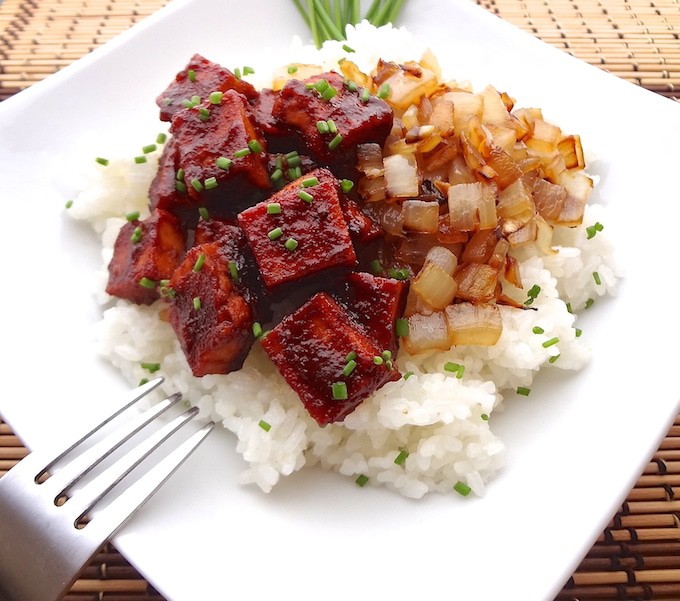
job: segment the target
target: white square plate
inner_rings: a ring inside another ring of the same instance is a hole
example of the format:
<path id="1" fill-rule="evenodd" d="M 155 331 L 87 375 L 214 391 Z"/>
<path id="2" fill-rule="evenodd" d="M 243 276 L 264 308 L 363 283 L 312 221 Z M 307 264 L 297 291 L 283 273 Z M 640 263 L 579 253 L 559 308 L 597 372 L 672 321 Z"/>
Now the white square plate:
<path id="1" fill-rule="evenodd" d="M 163 594 L 176 601 L 225 598 L 374 599 L 552 599 L 623 500 L 679 410 L 675 342 L 680 334 L 677 270 L 673 268 L 680 211 L 675 176 L 680 164 L 680 106 L 579 62 L 508 25 L 471 3 L 451 0 L 411 0 L 400 21 L 434 49 L 446 73 L 479 86 L 490 83 L 516 97 L 519 106 L 540 106 L 548 119 L 581 136 L 587 151 L 596 158 L 589 169 L 601 178 L 595 197 L 610 204 L 609 220 L 627 276 L 616 299 L 597 303 L 578 321 L 595 350 L 591 364 L 576 377 L 540 377 L 529 398 L 511 401 L 492 426 L 508 446 L 508 466 L 481 499 L 434 495 L 416 502 L 377 488 L 360 489 L 338 475 L 307 469 L 285 480 L 269 495 L 235 484 L 241 465 L 232 435 L 217 431 L 113 541 Z M 78 186 L 67 178 L 85 152 L 94 157 L 119 148 L 136 148 L 154 138 L 159 126 L 154 98 L 195 51 L 228 66 L 254 65 L 289 45 L 292 34 L 307 35 L 291 2 L 180 0 L 70 67 L 0 105 L 0 200 L 3 212 L 1 321 L 5 353 L 0 411 L 31 448 L 42 447 L 79 429 L 79 420 L 101 414 L 127 389 L 121 378 L 95 356 L 91 348 L 92 326 L 101 314 L 91 294 L 91 279 L 100 262 L 98 242 L 90 231 L 63 215 L 63 203 Z"/>

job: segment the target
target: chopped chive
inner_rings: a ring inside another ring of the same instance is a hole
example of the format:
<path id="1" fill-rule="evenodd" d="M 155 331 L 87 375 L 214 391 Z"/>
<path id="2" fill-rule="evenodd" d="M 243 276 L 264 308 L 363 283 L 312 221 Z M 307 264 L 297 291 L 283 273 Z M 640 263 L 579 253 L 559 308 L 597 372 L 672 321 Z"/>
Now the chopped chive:
<path id="1" fill-rule="evenodd" d="M 395 457 L 394 462 L 395 464 L 399 465 L 403 465 L 408 457 L 409 456 L 409 452 L 405 450 L 401 450 L 399 454 Z"/>
<path id="2" fill-rule="evenodd" d="M 269 239 L 273 241 L 277 239 L 283 235 L 283 232 L 280 226 L 269 231 L 267 235 L 268 235 Z"/>
<path id="3" fill-rule="evenodd" d="M 359 487 L 363 487 L 368 483 L 369 479 L 366 475 L 362 474 L 361 474 L 356 478 L 355 482 Z"/>
<path id="4" fill-rule="evenodd" d="M 354 81 L 348 80 L 346 84 L 347 89 L 351 92 L 355 92 L 359 89 L 357 85 Z"/>
<path id="5" fill-rule="evenodd" d="M 297 195 L 301 199 L 307 203 L 312 203 L 313 201 L 313 196 L 307 192 L 303 190 L 300 190 Z"/>
<path id="6" fill-rule="evenodd" d="M 206 190 L 214 189 L 218 186 L 218 182 L 216 178 L 214 177 L 208 177 L 204 182 L 204 186 Z"/>
<path id="7" fill-rule="evenodd" d="M 195 106 L 201 103 L 202 100 L 200 96 L 196 95 L 193 95 L 190 99 L 194 106 Z"/>
<path id="8" fill-rule="evenodd" d="M 586 227 L 587 239 L 591 239 L 598 233 L 596 232 L 602 231 L 604 227 L 601 223 L 597 222 L 596 223 L 590 226 Z"/>
<path id="9" fill-rule="evenodd" d="M 410 328 L 408 319 L 404 318 L 397 318 L 396 323 L 395 332 L 398 337 L 405 337 L 409 335 Z"/>
<path id="10" fill-rule="evenodd" d="M 319 180 L 315 177 L 311 177 L 311 178 L 304 179 L 302 182 L 302 186 L 305 187 L 311 187 L 315 186 L 319 184 Z"/>
<path id="11" fill-rule="evenodd" d="M 198 111 L 200 119 L 203 121 L 207 121 L 210 116 L 210 110 L 204 107 L 200 107 Z"/>
<path id="12" fill-rule="evenodd" d="M 302 159 L 298 156 L 294 156 L 289 159 L 287 159 L 287 163 L 288 167 L 294 168 L 295 167 L 300 167 L 302 163 Z"/>
<path id="13" fill-rule="evenodd" d="M 585 307 L 586 309 L 590 307 L 595 303 L 594 299 L 590 298 L 588 298 L 585 304 Z"/>
<path id="14" fill-rule="evenodd" d="M 388 274 L 391 278 L 399 280 L 407 280 L 409 277 L 409 273 L 407 269 L 403 268 L 398 269 L 394 268 L 388 269 Z"/>
<path id="15" fill-rule="evenodd" d="M 448 372 L 456 374 L 456 379 L 462 379 L 465 369 L 463 365 L 456 363 L 452 362 L 448 362 L 444 365 L 443 369 Z"/>
<path id="16" fill-rule="evenodd" d="M 205 253 L 201 253 L 197 259 L 193 267 L 193 271 L 196 272 L 200 272 L 202 268 L 205 263 L 206 257 Z"/>
<path id="17" fill-rule="evenodd" d="M 134 221 L 139 219 L 140 215 L 140 211 L 132 211 L 134 212 L 127 213 L 125 216 L 126 220 L 130 222 Z"/>
<path id="18" fill-rule="evenodd" d="M 234 74 L 236 78 L 240 80 L 242 77 L 241 69 L 237 67 L 237 68 L 234 69 Z"/>
<path id="19" fill-rule="evenodd" d="M 381 274 L 383 271 L 383 267 L 379 259 L 374 259 L 370 264 L 370 268 L 373 274 L 376 275 Z"/>
<path id="20" fill-rule="evenodd" d="M 537 298 L 541 291 L 541 287 L 537 285 L 535 285 L 528 291 L 527 296 L 528 296 L 527 300 L 523 303 L 526 305 L 531 305 L 536 298 Z"/>
<path id="21" fill-rule="evenodd" d="M 337 131 L 337 127 L 335 123 L 332 119 L 328 119 L 326 122 L 328 129 L 329 133 L 336 134 L 338 130 Z"/>
<path id="22" fill-rule="evenodd" d="M 288 74 L 293 74 L 297 72 L 298 71 L 298 67 L 294 65 L 290 65 L 287 69 Z"/>
<path id="23" fill-rule="evenodd" d="M 175 184 L 175 188 L 177 192 L 181 193 L 185 193 L 187 190 L 186 184 L 184 182 L 180 181 L 176 181 Z"/>
<path id="24" fill-rule="evenodd" d="M 363 88 L 360 94 L 360 98 L 362 102 L 366 103 L 368 102 L 370 98 L 370 94 L 368 90 L 369 89 Z"/>
<path id="25" fill-rule="evenodd" d="M 150 372 L 150 373 L 154 373 L 160 370 L 162 364 L 158 363 L 149 363 L 143 362 L 140 364 L 142 368 Z"/>
<path id="26" fill-rule="evenodd" d="M 299 243 L 298 242 L 295 238 L 288 238 L 284 244 L 285 248 L 291 252 L 297 249 Z"/>
<path id="27" fill-rule="evenodd" d="M 73 200 L 68 200 L 64 205 L 67 210 L 73 206 Z"/>
<path id="28" fill-rule="evenodd" d="M 195 106 L 190 99 L 183 99 L 181 102 L 182 105 L 186 108 L 192 108 Z"/>
<path id="29" fill-rule="evenodd" d="M 375 365 L 381 365 L 384 363 L 384 359 L 380 356 L 374 356 L 372 360 Z"/>
<path id="30" fill-rule="evenodd" d="M 258 423 L 259 427 L 263 429 L 264 431 L 269 432 L 271 428 L 271 425 L 267 422 L 263 420 L 260 420 Z"/>
<path id="31" fill-rule="evenodd" d="M 188 69 L 187 75 L 188 79 L 193 82 L 196 80 L 196 74 L 195 70 L 191 69 L 189 71 Z"/>
<path id="32" fill-rule="evenodd" d="M 579 328 L 575 328 L 575 337 L 579 338 L 582 334 L 582 330 Z"/>
<path id="33" fill-rule="evenodd" d="M 386 83 L 385 83 L 381 85 L 377 94 L 378 98 L 382 99 L 386 99 L 389 95 L 391 91 L 390 85 Z"/>
<path id="34" fill-rule="evenodd" d="M 544 329 L 538 326 L 535 326 L 532 330 L 533 333 L 536 334 L 542 334 L 544 333 Z"/>
<path id="35" fill-rule="evenodd" d="M 347 377 L 351 375 L 351 374 L 357 366 L 357 362 L 353 360 L 349 360 L 345 366 L 342 371 L 342 374 Z"/>
<path id="36" fill-rule="evenodd" d="M 561 355 L 559 354 L 557 355 L 551 356 L 548 361 L 551 364 L 555 363 L 559 358 Z"/>
<path id="37" fill-rule="evenodd" d="M 593 272 L 593 274 L 592 275 L 595 282 L 598 286 L 602 284 L 600 276 L 598 272 Z"/>
<path id="38" fill-rule="evenodd" d="M 469 495 L 472 489 L 466 484 L 461 481 L 459 481 L 453 486 L 453 490 L 459 494 L 464 497 Z"/>
<path id="39" fill-rule="evenodd" d="M 329 101 L 337 95 L 338 91 L 334 86 L 328 85 L 320 94 L 323 99 L 327 101 Z"/>
<path id="40" fill-rule="evenodd" d="M 135 164 L 142 164 L 147 162 L 147 157 L 143 155 L 138 156 L 134 157 L 134 160 Z"/>
<path id="41" fill-rule="evenodd" d="M 209 98 L 209 102 L 214 105 L 216 105 L 220 104 L 223 98 L 224 93 L 219 91 L 215 91 L 210 93 Z"/>
<path id="42" fill-rule="evenodd" d="M 176 171 L 176 180 L 183 180 L 185 176 L 185 172 L 183 168 L 182 170 L 181 168 Z"/>
<path id="43" fill-rule="evenodd" d="M 414 375 L 414 372 L 412 371 L 407 371 L 403 376 L 404 380 L 408 380 L 410 377 Z"/>
<path id="44" fill-rule="evenodd" d="M 259 322 L 254 322 L 252 326 L 252 332 L 254 336 L 256 339 L 261 337 L 263 332 L 263 328 Z"/>
<path id="45" fill-rule="evenodd" d="M 347 363 L 356 359 L 357 357 L 357 353 L 354 351 L 350 351 L 345 358 L 345 362 Z"/>
<path id="46" fill-rule="evenodd" d="M 542 343 L 543 348 L 548 348 L 560 342 L 558 337 L 554 337 Z"/>
<path id="47" fill-rule="evenodd" d="M 298 179 L 302 176 L 301 167 L 300 169 L 299 165 L 288 170 L 288 176 L 291 181 Z"/>
<path id="48" fill-rule="evenodd" d="M 334 382 L 331 387 L 331 394 L 333 400 L 348 400 L 348 395 L 347 386 L 345 382 Z"/>
<path id="49" fill-rule="evenodd" d="M 573 310 L 571 305 L 572 304 L 568 302 L 566 303 L 565 303 L 568 313 L 573 314 Z"/>
<path id="50" fill-rule="evenodd" d="M 95 160 L 97 163 L 103 166 L 108 166 L 109 162 L 109 160 L 105 158 L 99 157 L 98 156 Z"/>
<path id="51" fill-rule="evenodd" d="M 529 396 L 531 389 L 527 387 L 519 387 L 515 390 L 517 394 L 525 396 Z"/>
<path id="52" fill-rule="evenodd" d="M 193 306 L 196 311 L 200 310 L 202 306 L 201 300 L 199 296 L 193 298 Z"/>
<path id="53" fill-rule="evenodd" d="M 157 145 L 155 144 L 150 144 L 143 147 L 142 146 L 142 151 L 144 154 L 148 154 L 157 150 Z"/>
<path id="54" fill-rule="evenodd" d="M 244 157 L 252 153 L 251 148 L 247 147 L 234 152 L 234 157 L 236 158 L 240 158 Z"/>
<path id="55" fill-rule="evenodd" d="M 489 419 L 489 415 L 485 413 L 482 413 L 480 416 L 480 418 L 484 421 L 488 421 Z"/>
<path id="56" fill-rule="evenodd" d="M 224 170 L 228 170 L 231 166 L 232 165 L 232 161 L 228 158 L 223 156 L 216 158 L 215 163 L 217 167 Z"/>
<path id="57" fill-rule="evenodd" d="M 282 210 L 281 207 L 280 203 L 275 202 L 271 202 L 267 204 L 267 213 L 270 214 L 280 214 Z"/>
<path id="58" fill-rule="evenodd" d="M 210 216 L 208 211 L 206 207 L 199 207 L 198 211 L 199 213 L 200 218 L 206 221 L 210 219 Z"/>
<path id="59" fill-rule="evenodd" d="M 143 378 L 139 381 L 138 386 L 142 386 L 147 383 L 149 382 L 148 378 Z"/>
<path id="60" fill-rule="evenodd" d="M 167 140 L 167 134 L 162 132 L 157 135 L 156 142 L 158 144 L 164 144 Z"/>
<path id="61" fill-rule="evenodd" d="M 356 51 L 348 45 L 347 44 L 343 44 L 342 47 L 342 49 L 349 53 L 353 53 Z"/>
<path id="62" fill-rule="evenodd" d="M 389 350 L 384 350 L 383 352 L 382 350 L 381 356 L 386 362 L 392 359 L 392 352 Z"/>
<path id="63" fill-rule="evenodd" d="M 200 180 L 199 180 L 195 178 L 191 180 L 191 185 L 197 192 L 201 192 L 203 189 L 203 185 Z"/>
<path id="64" fill-rule="evenodd" d="M 136 243 L 138 243 L 141 239 L 143 234 L 141 226 L 137 226 L 133 231 L 133 232 L 130 238 L 131 242 Z"/>
<path id="65" fill-rule="evenodd" d="M 322 78 L 313 84 L 313 90 L 314 88 L 317 92 L 321 93 L 326 90 L 329 86 L 330 85 L 327 80 Z"/>
<path id="66" fill-rule="evenodd" d="M 235 281 L 238 281 L 239 277 L 239 273 L 237 263 L 234 261 L 228 261 L 228 266 L 231 278 Z"/>
<path id="67" fill-rule="evenodd" d="M 342 135 L 340 134 L 336 134 L 334 138 L 328 143 L 328 146 L 329 150 L 334 150 L 339 146 L 342 141 Z"/>
<path id="68" fill-rule="evenodd" d="M 284 156 L 286 160 L 289 160 L 295 157 L 298 157 L 299 155 L 298 151 L 296 149 L 285 154 Z"/>
<path id="69" fill-rule="evenodd" d="M 353 188 L 355 183 L 348 179 L 342 179 L 341 182 L 341 187 L 342 191 L 346 193 L 350 192 Z"/>
<path id="70" fill-rule="evenodd" d="M 146 277 L 142 277 L 139 281 L 139 285 L 146 288 L 151 289 L 155 287 L 156 286 L 156 282 Z"/>
<path id="71" fill-rule="evenodd" d="M 161 285 L 159 288 L 159 293 L 162 297 L 167 298 L 173 298 L 176 296 L 176 292 L 172 287 L 165 285 Z"/>
<path id="72" fill-rule="evenodd" d="M 329 133 L 328 123 L 327 125 L 326 121 L 320 120 L 316 122 L 317 131 L 322 134 L 326 134 Z"/>
<path id="73" fill-rule="evenodd" d="M 270 179 L 273 182 L 277 182 L 282 179 L 283 175 L 282 169 L 278 168 L 271 174 Z"/>
<path id="74" fill-rule="evenodd" d="M 263 149 L 261 144 L 258 140 L 254 139 L 253 139 L 248 142 L 248 147 L 253 153 L 258 154 L 256 153 L 261 153 Z"/>

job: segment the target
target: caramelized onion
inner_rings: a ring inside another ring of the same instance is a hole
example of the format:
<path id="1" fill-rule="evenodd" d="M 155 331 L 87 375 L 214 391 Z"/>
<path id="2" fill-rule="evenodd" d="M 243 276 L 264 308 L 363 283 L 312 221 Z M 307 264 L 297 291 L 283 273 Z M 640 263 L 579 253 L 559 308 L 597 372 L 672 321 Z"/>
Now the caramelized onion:
<path id="1" fill-rule="evenodd" d="M 439 206 L 438 202 L 429 202 L 418 200 L 407 200 L 402 203 L 401 211 L 402 213 L 402 220 L 404 229 L 422 233 L 436 233 L 438 228 Z"/>
<path id="2" fill-rule="evenodd" d="M 385 157 L 383 161 L 384 167 L 384 174 L 388 195 L 391 197 L 411 197 L 418 196 L 419 190 L 419 179 L 416 161 L 413 155 L 402 155 L 398 154 Z"/>
<path id="3" fill-rule="evenodd" d="M 471 263 L 460 266 L 454 275 L 454 277 L 458 284 L 458 289 L 456 293 L 456 298 L 467 301 L 478 303 L 486 303 L 491 302 L 494 298 L 498 281 L 498 270 L 486 264 L 477 264 Z"/>
<path id="4" fill-rule="evenodd" d="M 358 144 L 357 151 L 357 169 L 370 178 L 378 177 L 384 175 L 384 168 L 382 150 L 379 144 L 374 143 Z"/>
<path id="5" fill-rule="evenodd" d="M 402 338 L 405 350 L 411 354 L 416 354 L 432 350 L 446 350 L 450 348 L 450 344 L 448 330 L 445 317 L 443 312 L 435 312 L 430 315 L 415 314 L 408 317 L 409 323 L 409 333 L 407 337 Z"/>
<path id="6" fill-rule="evenodd" d="M 499 308 L 496 304 L 478 305 L 470 303 L 459 303 L 446 307 L 445 316 L 451 345 L 469 345 L 492 346 L 499 340 L 502 332 L 502 322 Z"/>
<path id="7" fill-rule="evenodd" d="M 441 310 L 452 302 L 456 294 L 458 286 L 454 278 L 438 265 L 432 262 L 426 262 L 422 269 L 411 283 L 411 289 L 429 305 L 437 310 Z"/>
<path id="8" fill-rule="evenodd" d="M 437 265 L 449 275 L 453 275 L 454 274 L 458 264 L 458 260 L 456 254 L 452 251 L 442 246 L 435 246 L 430 249 L 425 258 L 425 262 L 433 263 Z"/>

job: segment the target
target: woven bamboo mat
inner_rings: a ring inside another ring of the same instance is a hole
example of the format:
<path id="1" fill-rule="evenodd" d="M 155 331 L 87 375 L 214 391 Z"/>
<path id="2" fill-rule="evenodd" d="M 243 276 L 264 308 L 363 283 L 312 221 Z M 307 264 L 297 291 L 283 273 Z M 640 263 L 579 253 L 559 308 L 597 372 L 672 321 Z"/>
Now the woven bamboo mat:
<path id="1" fill-rule="evenodd" d="M 669 98 L 680 99 L 680 0 L 475 0 L 481 6 L 534 35 L 579 58 Z M 680 415 L 625 501 L 558 596 L 557 600 L 680 599 Z M 169 0 L 0 0 L 0 101 L 63 67 L 161 7 Z M 67 597 L 67 601 L 160 601 L 164 600 L 110 544 L 91 563 Z M 27 453 L 24 447 L 0 417 L 0 477 Z"/>

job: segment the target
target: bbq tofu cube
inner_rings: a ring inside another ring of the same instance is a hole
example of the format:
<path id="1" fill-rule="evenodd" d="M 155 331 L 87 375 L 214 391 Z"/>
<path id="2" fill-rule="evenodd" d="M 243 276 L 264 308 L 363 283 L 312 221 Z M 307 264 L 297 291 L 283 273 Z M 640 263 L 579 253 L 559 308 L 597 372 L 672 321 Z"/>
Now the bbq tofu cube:
<path id="1" fill-rule="evenodd" d="M 238 222 L 244 232 L 266 285 L 270 288 L 333 267 L 356 265 L 356 257 L 340 204 L 338 183 L 331 173 L 324 169 L 317 169 L 292 182 L 268 199 L 238 214 Z"/>
<path id="2" fill-rule="evenodd" d="M 136 220 L 126 223 L 121 229 L 115 243 L 112 259 L 108 266 L 109 276 L 106 290 L 109 294 L 139 304 L 151 304 L 159 298 L 158 282 L 169 278 L 180 263 L 185 250 L 185 237 L 178 218 L 171 213 L 157 208 L 147 219 L 142 221 Z"/>
<path id="3" fill-rule="evenodd" d="M 342 210 L 354 243 L 366 244 L 382 235 L 383 231 L 382 228 L 363 212 L 359 205 L 352 199 L 344 197 L 341 201 Z"/>
<path id="4" fill-rule="evenodd" d="M 357 273 L 350 274 L 347 278 L 346 294 L 343 301 L 354 320 L 380 349 L 390 351 L 395 359 L 398 348 L 398 342 L 395 332 L 396 320 L 403 315 L 408 287 L 407 282 L 389 278 L 378 277 L 368 273 Z"/>
<path id="5" fill-rule="evenodd" d="M 171 130 L 178 143 L 177 168 L 183 177 L 188 192 L 197 207 L 206 206 L 214 215 L 233 216 L 245 207 L 252 205 L 251 198 L 261 199 L 270 188 L 265 142 L 256 130 L 250 118 L 245 97 L 230 89 L 219 97 L 205 101 L 194 107 L 183 109 L 174 115 Z"/>
<path id="6" fill-rule="evenodd" d="M 196 210 L 186 191 L 185 183 L 177 180 L 178 147 L 175 139 L 171 137 L 166 144 L 161 155 L 157 172 L 149 188 L 149 199 L 151 212 L 157 208 L 172 212 L 184 221 L 190 213 L 195 213 Z"/>
<path id="7" fill-rule="evenodd" d="M 236 77 L 231 71 L 205 58 L 199 54 L 195 54 L 184 69 L 176 74 L 175 79 L 161 95 L 157 98 L 156 102 L 160 108 L 160 120 L 169 122 L 175 114 L 183 109 L 186 102 L 191 102 L 194 97 L 205 99 L 213 92 L 225 92 L 229 90 L 234 90 L 249 99 L 255 99 L 258 95 L 256 89 L 249 83 Z"/>
<path id="8" fill-rule="evenodd" d="M 355 325 L 346 310 L 326 293 L 318 293 L 299 309 L 285 318 L 262 339 L 262 346 L 292 389 L 297 393 L 310 415 L 321 425 L 342 420 L 358 406 L 361 402 L 386 383 L 400 378 L 400 373 L 382 358 L 381 349 Z"/>
<path id="9" fill-rule="evenodd" d="M 389 106 L 382 100 L 372 96 L 365 101 L 361 99 L 360 91 L 351 91 L 345 86 L 343 77 L 336 73 L 330 72 L 301 81 L 290 79 L 281 90 L 272 108 L 273 116 L 288 127 L 290 131 L 299 135 L 313 156 L 328 165 L 351 161 L 358 144 L 372 142 L 383 144 L 392 127 L 393 113 Z M 319 128 L 318 123 L 327 124 Z"/>
<path id="10" fill-rule="evenodd" d="M 176 333 L 193 374 L 198 377 L 210 374 L 223 374 L 240 368 L 254 341 L 252 330 L 254 320 L 251 306 L 233 279 L 219 243 L 213 242 L 193 247 L 173 275 L 169 284 L 172 294 L 170 299 L 169 320 Z"/>

